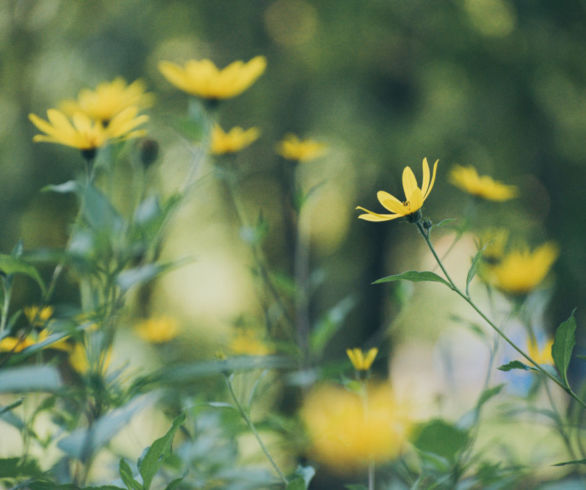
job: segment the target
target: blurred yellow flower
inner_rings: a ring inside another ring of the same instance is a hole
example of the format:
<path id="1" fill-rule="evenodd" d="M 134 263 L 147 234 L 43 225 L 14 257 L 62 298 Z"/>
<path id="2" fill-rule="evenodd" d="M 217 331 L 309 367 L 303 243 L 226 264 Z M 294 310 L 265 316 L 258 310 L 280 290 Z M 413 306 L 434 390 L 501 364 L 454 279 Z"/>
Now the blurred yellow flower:
<path id="1" fill-rule="evenodd" d="M 377 222 L 392 220 L 402 217 L 413 215 L 419 211 L 432 190 L 435 180 L 439 159 L 434 162 L 433 174 L 430 180 L 430 172 L 427 157 L 422 160 L 422 186 L 419 188 L 413 172 L 409 166 L 404 168 L 402 176 L 402 183 L 405 196 L 405 201 L 402 202 L 394 196 L 384 191 L 379 191 L 376 196 L 383 207 L 393 214 L 382 214 L 376 213 L 359 206 L 355 208 L 366 212 L 357 217 L 366 221 Z"/>
<path id="2" fill-rule="evenodd" d="M 378 353 L 378 348 L 371 348 L 365 355 L 361 348 L 355 348 L 353 349 L 347 349 L 346 352 L 352 364 L 357 371 L 365 371 L 369 370 L 376 357 Z"/>
<path id="3" fill-rule="evenodd" d="M 54 311 L 53 307 L 49 306 L 40 307 L 35 305 L 31 305 L 33 306 L 24 307 L 23 310 L 26 317 L 30 324 L 36 326 L 41 326 L 45 324 L 50 318 Z"/>
<path id="4" fill-rule="evenodd" d="M 179 333 L 179 327 L 176 319 L 166 316 L 157 316 L 142 321 L 135 326 L 135 331 L 142 339 L 152 343 L 158 344 L 167 342 L 177 337 Z"/>
<path id="5" fill-rule="evenodd" d="M 527 350 L 529 355 L 533 360 L 539 364 L 548 364 L 553 365 L 554 363 L 551 351 L 553 343 L 553 339 L 549 339 L 545 344 L 542 349 L 540 349 L 535 339 L 531 338 L 528 342 L 527 346 Z"/>
<path id="6" fill-rule="evenodd" d="M 239 328 L 234 335 L 229 345 L 229 348 L 232 353 L 236 355 L 245 355 L 260 356 L 272 354 L 272 351 L 269 345 L 261 339 L 259 335 L 251 329 L 247 329 Z"/>
<path id="7" fill-rule="evenodd" d="M 73 348 L 69 356 L 69 361 L 74 370 L 81 374 L 87 374 L 90 368 L 90 363 L 87 350 L 83 343 L 77 342 Z M 111 348 L 107 353 L 101 352 L 98 361 L 97 371 L 101 372 L 105 372 L 110 364 L 111 358 Z"/>
<path id="8" fill-rule="evenodd" d="M 399 455 L 407 439 L 410 426 L 407 408 L 395 399 L 389 386 L 385 384 L 367 385 L 364 393 L 358 394 L 337 386 L 327 385 L 314 389 L 305 400 L 301 409 L 301 417 L 307 430 L 310 441 L 310 453 L 315 459 L 339 473 L 347 473 L 366 467 L 372 462 L 378 463 L 388 461 Z"/>
<path id="9" fill-rule="evenodd" d="M 295 134 L 287 134 L 282 141 L 279 142 L 276 147 L 276 152 L 284 158 L 290 160 L 300 161 L 305 162 L 319 157 L 326 153 L 327 149 L 327 145 L 311 139 L 300 140 Z"/>
<path id="10" fill-rule="evenodd" d="M 213 62 L 207 59 L 187 61 L 183 67 L 168 61 L 160 61 L 159 70 L 167 80 L 181 90 L 190 94 L 208 99 L 224 99 L 233 97 L 238 95 L 251 86 L 264 71 L 267 63 L 265 56 L 257 56 L 246 63 L 242 61 L 235 61 L 222 70 L 218 69 Z"/>
<path id="11" fill-rule="evenodd" d="M 92 121 L 87 115 L 79 112 L 72 116 L 73 125 L 64 113 L 52 108 L 47 111 L 48 122 L 31 113 L 28 117 L 38 129 L 46 134 L 36 135 L 32 139 L 36 142 L 47 142 L 56 143 L 76 148 L 85 151 L 96 150 L 112 140 L 122 140 L 142 136 L 147 132 L 135 128 L 148 120 L 148 116 L 144 115 L 137 116 L 138 111 L 137 107 L 130 107 L 117 114 L 105 128 L 101 122 Z"/>
<path id="12" fill-rule="evenodd" d="M 215 124 L 212 130 L 211 139 L 211 153 L 217 155 L 237 152 L 245 148 L 255 141 L 260 136 L 260 131 L 255 127 L 245 130 L 240 127 L 234 127 L 228 133 L 224 132 L 220 126 Z"/>
<path id="13" fill-rule="evenodd" d="M 489 282 L 499 289 L 507 293 L 516 294 L 522 294 L 530 292 L 540 284 L 545 278 L 559 254 L 558 247 L 551 243 L 545 243 L 532 252 L 526 247 L 513 250 L 507 253 L 498 264 L 488 268 L 486 271 L 486 277 Z"/>
<path id="14" fill-rule="evenodd" d="M 60 105 L 60 109 L 70 117 L 79 112 L 83 113 L 93 120 L 101 122 L 106 126 L 117 114 L 130 107 L 135 106 L 138 108 L 150 107 L 153 102 L 153 97 L 151 93 L 146 93 L 144 84 L 141 80 L 137 80 L 128 86 L 123 78 L 119 77 L 110 82 L 104 82 L 98 85 L 95 90 L 83 89 L 79 94 L 77 100 L 65 100 Z"/>
<path id="15" fill-rule="evenodd" d="M 480 235 L 480 248 L 484 248 L 482 255 L 484 261 L 490 264 L 496 264 L 504 255 L 506 246 L 509 236 L 509 231 L 502 228 L 497 228 L 493 229 L 488 229 Z"/>
<path id="16" fill-rule="evenodd" d="M 518 191 L 516 186 L 506 185 L 487 176 L 480 176 L 473 166 L 463 167 L 465 166 L 456 165 L 451 169 L 449 178 L 451 183 L 462 190 L 470 194 L 487 200 L 498 201 L 505 201 L 517 197 Z"/>
<path id="17" fill-rule="evenodd" d="M 29 347 L 44 341 L 49 337 L 50 333 L 46 330 L 43 330 L 37 335 L 30 334 L 24 337 L 5 337 L 0 342 L 0 352 L 11 352 L 18 353 Z M 61 339 L 48 345 L 43 348 L 50 349 L 55 349 L 65 351 L 69 351 L 70 348 L 65 339 Z"/>

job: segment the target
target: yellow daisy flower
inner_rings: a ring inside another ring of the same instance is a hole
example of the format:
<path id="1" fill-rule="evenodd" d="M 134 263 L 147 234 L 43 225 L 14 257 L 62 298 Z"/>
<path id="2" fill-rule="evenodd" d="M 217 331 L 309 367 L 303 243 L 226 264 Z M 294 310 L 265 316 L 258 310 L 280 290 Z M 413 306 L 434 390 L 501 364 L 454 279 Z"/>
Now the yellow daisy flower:
<path id="1" fill-rule="evenodd" d="M 549 339 L 545 344 L 542 349 L 540 349 L 535 339 L 529 339 L 527 346 L 527 351 L 530 357 L 536 362 L 541 365 L 546 364 L 553 365 L 554 363 L 551 351 L 553 344 L 553 339 Z"/>
<path id="2" fill-rule="evenodd" d="M 235 127 L 226 133 L 222 129 L 219 125 L 215 124 L 212 130 L 211 139 L 211 153 L 217 155 L 237 152 L 245 148 L 254 142 L 260 136 L 260 131 L 255 127 L 245 130 L 240 127 Z"/>
<path id="3" fill-rule="evenodd" d="M 545 243 L 531 252 L 526 247 L 514 250 L 506 254 L 498 264 L 489 268 L 486 272 L 487 280 L 497 288 L 507 293 L 516 294 L 524 294 L 529 292 L 536 288 L 545 278 L 559 254 L 558 247 L 551 243 Z"/>
<path id="4" fill-rule="evenodd" d="M 366 467 L 372 462 L 381 463 L 391 460 L 400 454 L 406 442 L 410 427 L 407 409 L 395 399 L 389 386 L 384 384 L 373 384 L 367 386 L 364 394 L 358 394 L 337 386 L 325 385 L 313 390 L 305 400 L 301 409 L 301 417 L 307 430 L 310 441 L 310 455 L 337 473 L 349 473 Z"/>
<path id="5" fill-rule="evenodd" d="M 321 156 L 327 151 L 327 145 L 311 139 L 300 140 L 295 134 L 287 134 L 282 141 L 279 142 L 276 147 L 276 152 L 284 158 L 290 160 L 300 161 L 305 162 Z"/>
<path id="6" fill-rule="evenodd" d="M 438 160 L 434 163 L 433 173 L 430 180 L 430 172 L 427 157 L 422 160 L 422 186 L 419 188 L 413 172 L 409 166 L 404 168 L 402 176 L 402 183 L 405 196 L 405 201 L 402 202 L 392 195 L 384 191 L 378 191 L 377 197 L 382 206 L 392 214 L 382 214 L 376 213 L 359 206 L 355 208 L 366 212 L 357 217 L 366 221 L 377 222 L 392 220 L 402 217 L 407 217 L 416 213 L 420 210 L 431 191 L 435 182 Z"/>
<path id="7" fill-rule="evenodd" d="M 361 348 L 355 348 L 353 349 L 347 349 L 346 352 L 352 364 L 357 371 L 365 371 L 369 370 L 376 357 L 378 353 L 378 348 L 371 348 L 365 355 Z"/>
<path id="8" fill-rule="evenodd" d="M 267 63 L 265 56 L 257 56 L 247 62 L 235 61 L 223 69 L 218 69 L 214 63 L 208 59 L 187 61 L 183 67 L 168 61 L 160 61 L 159 70 L 168 81 L 184 92 L 207 99 L 224 99 L 233 97 L 238 95 L 251 86 L 264 71 Z"/>
<path id="9" fill-rule="evenodd" d="M 152 343 L 158 344 L 168 342 L 178 336 L 179 332 L 179 327 L 176 319 L 166 316 L 157 316 L 144 320 L 135 326 L 135 331 L 142 339 Z"/>
<path id="10" fill-rule="evenodd" d="M 480 176 L 473 166 L 464 167 L 456 164 L 451 170 L 449 178 L 451 183 L 462 190 L 470 194 L 487 200 L 498 201 L 504 201 L 509 200 L 517 196 L 518 190 L 516 186 L 506 185 L 487 176 Z"/>
<path id="11" fill-rule="evenodd" d="M 104 82 L 98 85 L 95 90 L 83 89 L 79 94 L 77 100 L 65 100 L 60 105 L 60 109 L 69 116 L 73 116 L 75 113 L 80 112 L 85 114 L 93 120 L 102 122 L 106 126 L 112 118 L 127 108 L 134 106 L 141 108 L 151 107 L 153 100 L 153 96 L 145 91 L 145 87 L 142 81 L 138 80 L 128 85 L 123 78 L 119 77 L 110 82 Z"/>
<path id="12" fill-rule="evenodd" d="M 52 108 L 47 111 L 48 121 L 43 120 L 34 114 L 30 114 L 29 118 L 37 128 L 46 134 L 35 135 L 33 139 L 36 142 L 49 142 L 77 148 L 83 151 L 90 151 L 98 149 L 110 141 L 121 140 L 142 136 L 147 132 L 135 128 L 149 120 L 147 115 L 137 115 L 138 111 L 137 107 L 129 107 L 113 117 L 106 128 L 99 122 L 93 121 L 85 114 L 79 112 L 73 115 L 71 122 L 64 113 Z"/>

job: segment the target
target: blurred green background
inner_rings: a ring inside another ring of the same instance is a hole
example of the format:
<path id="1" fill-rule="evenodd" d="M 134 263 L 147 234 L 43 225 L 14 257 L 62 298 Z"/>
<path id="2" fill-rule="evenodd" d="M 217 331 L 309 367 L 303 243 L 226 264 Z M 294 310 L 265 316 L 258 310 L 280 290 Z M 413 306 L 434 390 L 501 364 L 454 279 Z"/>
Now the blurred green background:
<path id="1" fill-rule="evenodd" d="M 7 254 L 21 237 L 26 249 L 64 245 L 75 208 L 73 199 L 39 192 L 46 185 L 68 181 L 82 163 L 77 151 L 56 145 L 31 143 L 35 130 L 26 117 L 31 112 L 41 115 L 64 99 L 75 97 L 80 90 L 122 75 L 129 82 L 141 77 L 158 100 L 151 112 L 151 134 L 161 142 L 162 157 L 150 179 L 167 193 L 184 177 L 189 154 L 165 121 L 186 110 L 188 97 L 171 86 L 157 70 L 158 61 L 209 57 L 219 66 L 261 54 L 268 58 L 268 70 L 247 92 L 223 105 L 219 119 L 225 129 L 235 125 L 261 127 L 262 138 L 238 158 L 246 175 L 241 188 L 251 214 L 262 208 L 271 225 L 265 249 L 276 271 L 290 271 L 291 260 L 280 219 L 282 206 L 274 144 L 288 131 L 326 141 L 331 148 L 326 158 L 302 166 L 300 177 L 307 186 L 326 181 L 310 204 L 311 266 L 324 276 L 316 284 L 310 312 L 316 318 L 347 296 L 357 301 L 332 349 L 336 357 L 351 343 L 378 343 L 395 312 L 388 297 L 395 289 L 369 286 L 376 278 L 420 266 L 423 250 L 413 226 L 396 223 L 375 225 L 357 220 L 356 204 L 377 210 L 376 191 L 383 189 L 399 194 L 402 167 L 409 164 L 420 177 L 422 156 L 440 160 L 437 182 L 424 211 L 434 221 L 463 217 L 469 198 L 448 183 L 448 170 L 453 164 L 474 165 L 482 173 L 521 187 L 520 198 L 508 203 L 482 204 L 473 218 L 474 226 L 505 225 L 535 245 L 551 239 L 559 243 L 562 252 L 554 268 L 555 283 L 547 327 L 550 331 L 577 306 L 578 325 L 586 323 L 586 227 L 583 215 L 586 204 L 586 2 L 579 0 L 453 0 L 438 2 L 418 0 L 319 0 L 235 1 L 5 0 L 0 4 L 0 223 L 0 250 Z M 166 248 L 169 255 L 196 255 L 199 261 L 161 282 L 153 309 L 172 310 L 205 328 L 229 322 L 246 310 L 254 293 L 242 244 L 238 244 L 235 220 L 214 180 L 211 165 L 205 164 L 195 194 L 177 218 Z M 460 254 L 456 248 L 451 261 L 465 273 L 473 247 Z M 422 313 L 438 332 L 448 317 Z M 22 302 L 35 300 L 30 290 L 22 292 Z M 61 290 L 61 301 L 73 292 Z"/>

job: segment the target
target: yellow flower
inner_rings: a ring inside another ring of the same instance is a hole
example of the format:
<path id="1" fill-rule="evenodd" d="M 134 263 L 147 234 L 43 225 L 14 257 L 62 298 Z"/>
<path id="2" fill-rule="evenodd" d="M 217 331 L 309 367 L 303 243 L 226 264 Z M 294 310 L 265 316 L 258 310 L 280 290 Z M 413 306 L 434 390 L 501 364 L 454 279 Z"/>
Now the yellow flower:
<path id="1" fill-rule="evenodd" d="M 212 129 L 211 140 L 211 153 L 216 155 L 237 152 L 245 148 L 255 141 L 260 136 L 260 131 L 255 127 L 245 130 L 240 127 L 234 127 L 228 133 L 224 132 L 220 126 L 216 124 Z"/>
<path id="2" fill-rule="evenodd" d="M 507 293 L 516 294 L 521 294 L 528 293 L 539 285 L 545 278 L 559 254 L 558 248 L 553 243 L 546 243 L 531 252 L 525 247 L 507 253 L 498 264 L 489 268 L 486 275 L 488 281 L 499 289 Z"/>
<path id="3" fill-rule="evenodd" d="M 311 139 L 300 140 L 295 134 L 287 134 L 282 141 L 277 144 L 276 149 L 277 153 L 286 159 L 305 162 L 321 156 L 327 151 L 327 145 Z"/>
<path id="4" fill-rule="evenodd" d="M 391 220 L 415 214 L 420 210 L 431 191 L 435 181 L 438 160 L 434 163 L 433 174 L 430 181 L 430 172 L 427 157 L 422 160 L 422 186 L 419 188 L 413 172 L 409 166 L 404 168 L 402 176 L 402 183 L 405 196 L 405 201 L 402 202 L 392 195 L 384 191 L 378 191 L 377 197 L 382 206 L 393 214 L 382 214 L 376 213 L 359 206 L 356 208 L 366 212 L 366 214 L 361 214 L 358 218 L 368 221 L 375 222 L 379 222 Z"/>
<path id="5" fill-rule="evenodd" d="M 317 460 L 339 473 L 347 473 L 366 467 L 372 462 L 378 463 L 388 461 L 399 455 L 406 441 L 410 427 L 406 407 L 398 403 L 394 397 L 389 386 L 383 385 L 368 385 L 363 394 L 354 393 L 337 386 L 326 385 L 313 390 L 305 400 L 301 409 L 301 417 L 307 430 L 310 441 L 310 453 Z"/>
<path id="6" fill-rule="evenodd" d="M 78 112 L 84 113 L 93 120 L 102 122 L 105 126 L 118 114 L 129 107 L 134 106 L 140 108 L 151 107 L 153 98 L 151 94 L 145 92 L 145 88 L 143 82 L 138 80 L 128 86 L 123 78 L 119 77 L 110 82 L 104 82 L 98 85 L 95 90 L 83 89 L 79 94 L 77 100 L 65 100 L 60 105 L 61 110 L 67 115 L 72 116 Z"/>
<path id="7" fill-rule="evenodd" d="M 88 353 L 85 346 L 79 342 L 75 344 L 69 357 L 69 361 L 74 370 L 81 374 L 87 374 L 90 368 L 90 362 L 88 357 Z M 99 372 L 105 372 L 110 364 L 111 358 L 111 348 L 107 353 L 101 352 L 97 367 Z"/>
<path id="8" fill-rule="evenodd" d="M 168 61 L 161 61 L 158 68 L 168 81 L 181 90 L 190 94 L 208 99 L 224 99 L 233 97 L 238 95 L 251 86 L 264 71 L 267 63 L 265 57 L 257 56 L 246 63 L 242 61 L 235 61 L 222 70 L 218 69 L 213 62 L 207 59 L 187 61 L 183 67 Z"/>
<path id="9" fill-rule="evenodd" d="M 353 349 L 347 349 L 346 352 L 352 364 L 357 371 L 365 371 L 369 370 L 378 353 L 378 348 L 371 348 L 365 355 L 360 348 L 355 348 Z"/>
<path id="10" fill-rule="evenodd" d="M 87 115 L 79 112 L 72 116 L 73 125 L 64 113 L 52 108 L 47 111 L 48 122 L 33 114 L 28 115 L 30 119 L 37 128 L 46 134 L 36 135 L 32 139 L 36 142 L 47 142 L 56 143 L 76 148 L 85 151 L 95 150 L 103 146 L 108 142 L 114 140 L 122 140 L 145 135 L 145 130 L 134 129 L 148 120 L 148 116 L 144 115 L 137 116 L 138 111 L 137 107 L 129 107 L 112 118 L 108 125 L 104 127 L 101 122 L 92 121 Z"/>
<path id="11" fill-rule="evenodd" d="M 36 337 L 30 334 L 25 337 L 6 337 L 0 341 L 0 352 L 12 352 L 17 353 L 21 352 L 25 349 L 44 341 L 51 334 L 46 330 L 42 330 Z M 65 351 L 69 351 L 69 347 L 64 338 L 58 341 L 48 345 L 43 348 L 50 349 L 55 349 Z"/>
<path id="12" fill-rule="evenodd" d="M 236 355 L 244 355 L 261 356 L 271 354 L 272 352 L 269 346 L 251 329 L 238 329 L 232 339 L 229 345 L 229 348 L 232 353 Z"/>
<path id="13" fill-rule="evenodd" d="M 152 343 L 165 343 L 177 337 L 179 333 L 179 329 L 177 321 L 173 318 L 166 316 L 159 316 L 144 320 L 135 326 L 135 331 L 142 339 Z"/>
<path id="14" fill-rule="evenodd" d="M 508 230 L 500 228 L 486 230 L 480 237 L 480 248 L 484 248 L 482 255 L 482 259 L 490 264 L 496 264 L 504 255 L 506 246 L 509 236 Z"/>
<path id="15" fill-rule="evenodd" d="M 41 307 L 34 305 L 32 306 L 28 306 L 23 309 L 25 315 L 30 324 L 37 326 L 42 326 L 49 320 L 53 313 L 53 307 L 49 306 Z"/>
<path id="16" fill-rule="evenodd" d="M 449 178 L 451 183 L 462 190 L 472 195 L 485 199 L 495 201 L 505 201 L 517 197 L 518 191 L 516 186 L 506 185 L 487 176 L 479 176 L 475 168 L 472 165 L 467 167 L 456 165 L 451 170 Z"/>
<path id="17" fill-rule="evenodd" d="M 553 343 L 553 339 L 549 339 L 545 344 L 542 350 L 540 350 L 536 340 L 532 338 L 529 341 L 527 345 L 527 350 L 529 355 L 533 360 L 539 364 L 549 364 L 553 365 L 554 363 L 551 351 Z"/>

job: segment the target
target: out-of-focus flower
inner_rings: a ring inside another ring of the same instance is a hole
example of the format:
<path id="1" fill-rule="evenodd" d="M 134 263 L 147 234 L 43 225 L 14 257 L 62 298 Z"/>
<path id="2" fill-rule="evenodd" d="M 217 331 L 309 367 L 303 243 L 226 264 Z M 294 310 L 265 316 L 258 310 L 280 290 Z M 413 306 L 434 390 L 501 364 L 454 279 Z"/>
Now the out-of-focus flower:
<path id="1" fill-rule="evenodd" d="M 419 211 L 432 190 L 435 180 L 437 168 L 439 160 L 435 161 L 432 175 L 430 180 L 430 172 L 427 157 L 422 160 L 422 186 L 419 188 L 413 172 L 409 166 L 404 168 L 402 176 L 402 183 L 405 196 L 405 201 L 402 202 L 394 196 L 384 191 L 378 191 L 377 197 L 382 206 L 393 214 L 382 214 L 376 213 L 359 206 L 356 208 L 366 212 L 357 217 L 366 221 L 377 222 L 392 220 L 402 217 L 406 217 L 413 215 Z"/>
<path id="2" fill-rule="evenodd" d="M 18 353 L 27 348 L 42 342 L 48 338 L 50 334 L 47 330 L 43 330 L 36 335 L 30 334 L 24 337 L 6 337 L 0 340 L 0 352 L 11 352 Z M 71 347 L 67 344 L 66 339 L 62 339 L 45 346 L 44 348 L 49 349 L 53 349 L 65 351 L 69 351 Z"/>
<path id="3" fill-rule="evenodd" d="M 36 326 L 41 326 L 45 324 L 51 317 L 54 311 L 53 306 L 47 306 L 41 307 L 33 305 L 23 308 L 23 310 L 25 315 L 30 324 Z"/>
<path id="4" fill-rule="evenodd" d="M 506 185 L 487 176 L 480 176 L 473 166 L 463 167 L 465 166 L 456 165 L 451 169 L 449 178 L 451 183 L 462 190 L 470 194 L 487 200 L 498 201 L 504 201 L 512 199 L 518 195 L 518 190 L 516 186 Z"/>
<path id="5" fill-rule="evenodd" d="M 246 130 L 240 127 L 235 127 L 225 133 L 220 126 L 216 124 L 212 129 L 211 140 L 211 153 L 217 155 L 237 152 L 245 148 L 254 142 L 259 137 L 260 133 L 259 129 L 255 127 L 250 128 Z"/>
<path id="6" fill-rule="evenodd" d="M 371 348 L 365 355 L 361 348 L 355 348 L 353 349 L 347 349 L 346 352 L 355 370 L 360 371 L 365 371 L 369 370 L 376 357 L 378 353 L 378 348 Z"/>
<path id="7" fill-rule="evenodd" d="M 86 374 L 91 368 L 87 350 L 83 343 L 76 343 L 71 352 L 69 357 L 69 361 L 74 370 L 81 374 Z M 99 372 L 105 372 L 110 364 L 111 358 L 111 348 L 107 353 L 101 352 L 99 358 L 97 361 L 97 366 L 95 366 Z"/>
<path id="8" fill-rule="evenodd" d="M 71 121 L 61 112 L 55 109 L 47 110 L 48 122 L 33 114 L 28 115 L 30 119 L 37 128 L 46 134 L 35 135 L 33 139 L 36 142 L 47 142 L 56 143 L 76 148 L 85 151 L 95 150 L 114 140 L 123 140 L 141 136 L 147 132 L 135 129 L 149 119 L 147 115 L 138 115 L 137 107 L 129 107 L 112 118 L 106 128 L 101 122 L 92 121 L 87 115 L 80 113 L 74 114 Z"/>
<path id="9" fill-rule="evenodd" d="M 299 137 L 293 134 L 288 134 L 277 144 L 276 149 L 277 153 L 286 159 L 304 162 L 315 159 L 325 154 L 328 146 L 323 143 L 310 139 L 301 140 Z"/>
<path id="10" fill-rule="evenodd" d="M 208 59 L 187 61 L 183 67 L 168 61 L 161 61 L 158 68 L 168 81 L 184 92 L 207 99 L 224 99 L 233 97 L 238 95 L 251 86 L 264 71 L 267 63 L 265 56 L 257 56 L 247 62 L 235 61 L 223 69 L 218 69 L 214 63 Z"/>
<path id="11" fill-rule="evenodd" d="M 229 350 L 236 355 L 250 355 L 257 356 L 268 355 L 272 353 L 272 350 L 268 344 L 263 340 L 260 337 L 254 330 L 247 328 L 238 328 L 236 331 L 229 345 Z"/>
<path id="12" fill-rule="evenodd" d="M 366 386 L 364 393 L 358 394 L 337 386 L 327 385 L 314 389 L 306 398 L 301 409 L 301 415 L 310 439 L 310 453 L 316 460 L 326 465 L 336 472 L 343 473 L 351 472 L 368 466 L 372 462 L 383 462 L 391 460 L 399 455 L 407 439 L 410 426 L 407 407 L 397 401 L 388 385 L 373 385 Z"/>
<path id="13" fill-rule="evenodd" d="M 553 339 L 548 339 L 542 349 L 540 349 L 535 338 L 528 341 L 527 346 L 527 350 L 529 355 L 536 363 L 540 364 L 548 364 L 553 365 L 554 363 L 551 351 L 553 343 Z"/>
<path id="14" fill-rule="evenodd" d="M 176 319 L 166 316 L 157 316 L 142 321 L 135 326 L 135 331 L 142 339 L 152 343 L 158 344 L 168 342 L 178 336 L 179 332 L 179 327 Z"/>
<path id="15" fill-rule="evenodd" d="M 545 243 L 532 252 L 526 247 L 520 248 L 509 252 L 503 257 L 499 263 L 493 266 L 486 268 L 484 274 L 488 282 L 504 292 L 512 294 L 523 294 L 528 293 L 534 289 L 544 280 L 558 256 L 559 252 L 558 247 L 552 243 Z"/>
<path id="16" fill-rule="evenodd" d="M 80 112 L 85 114 L 94 121 L 100 121 L 105 127 L 117 114 L 130 107 L 144 108 L 152 106 L 153 98 L 152 94 L 146 92 L 144 84 L 141 80 L 137 80 L 128 85 L 123 78 L 119 77 L 110 82 L 104 82 L 98 85 L 95 90 L 83 89 L 78 95 L 77 100 L 65 100 L 60 105 L 60 109 L 67 115 L 72 116 L 76 113 Z"/>
<path id="17" fill-rule="evenodd" d="M 504 255 L 506 246 L 509 236 L 509 231 L 502 228 L 488 229 L 480 235 L 480 248 L 484 248 L 482 255 L 483 260 L 489 264 L 495 264 L 500 261 Z"/>

